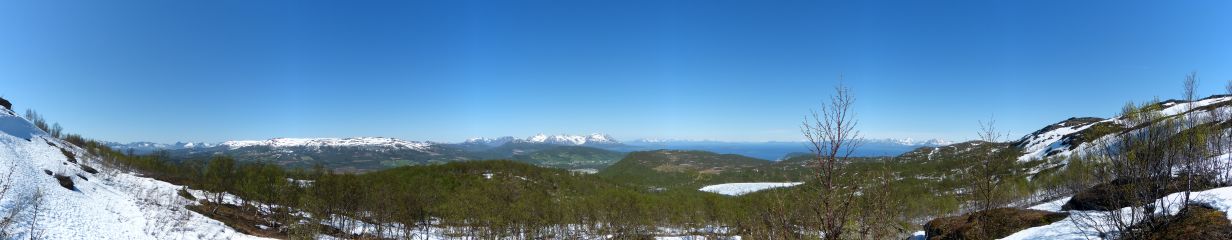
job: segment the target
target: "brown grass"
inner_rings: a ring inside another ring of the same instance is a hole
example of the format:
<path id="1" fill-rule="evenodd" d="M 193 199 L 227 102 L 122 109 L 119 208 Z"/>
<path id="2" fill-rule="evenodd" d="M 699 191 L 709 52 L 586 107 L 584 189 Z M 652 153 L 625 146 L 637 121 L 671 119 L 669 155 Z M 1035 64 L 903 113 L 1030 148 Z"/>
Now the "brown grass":
<path id="1" fill-rule="evenodd" d="M 1004 237 L 1027 228 L 1045 225 L 1063 219 L 1069 214 L 1027 209 L 1007 208 L 999 208 L 960 216 L 939 218 L 928 222 L 924 227 L 929 240 L 962 239 L 972 240 L 977 239 L 995 239 Z"/>
<path id="2" fill-rule="evenodd" d="M 1211 208 L 1206 206 L 1196 205 L 1188 205 L 1182 213 L 1178 215 L 1167 217 L 1162 224 L 1151 229 L 1137 229 L 1134 231 L 1140 234 L 1138 239 L 1156 240 L 1207 239 L 1232 239 L 1232 223 L 1227 218 L 1226 213 Z"/>
<path id="3" fill-rule="evenodd" d="M 288 237 L 286 233 L 278 231 L 280 225 L 273 221 L 268 221 L 266 216 L 261 216 L 252 211 L 245 210 L 239 206 L 228 204 L 220 204 L 201 200 L 200 205 L 190 205 L 185 208 L 197 212 L 205 216 L 219 221 L 241 233 L 262 237 L 286 239 Z M 263 229 L 257 225 L 263 225 L 268 227 Z"/>
<path id="4" fill-rule="evenodd" d="M 1172 178 L 1138 179 L 1117 179 L 1111 182 L 1098 184 L 1075 194 L 1066 204 L 1062 206 L 1062 210 L 1090 210 L 1107 211 L 1127 207 L 1143 201 L 1150 201 L 1163 197 L 1164 195 L 1183 191 L 1186 181 L 1182 176 Z M 1218 187 L 1207 177 L 1202 177 L 1194 176 L 1194 191 Z M 1142 193 L 1150 193 L 1151 196 L 1142 196 L 1136 201 L 1130 198 Z M 1163 189 L 1163 191 L 1140 191 L 1143 189 Z"/>

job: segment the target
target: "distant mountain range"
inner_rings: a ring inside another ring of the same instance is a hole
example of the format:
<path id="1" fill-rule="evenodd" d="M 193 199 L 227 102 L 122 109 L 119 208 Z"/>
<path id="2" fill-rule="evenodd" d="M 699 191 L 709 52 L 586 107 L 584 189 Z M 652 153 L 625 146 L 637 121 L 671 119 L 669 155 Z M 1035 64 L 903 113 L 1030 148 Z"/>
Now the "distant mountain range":
<path id="1" fill-rule="evenodd" d="M 168 150 L 173 150 L 191 148 L 206 148 L 218 146 L 220 143 L 188 142 L 178 142 L 170 144 L 147 142 L 133 142 L 129 143 L 107 142 L 103 142 L 108 146 L 122 152 L 126 152 L 131 149 L 134 153 L 141 154 L 147 154 L 159 149 Z"/>
<path id="2" fill-rule="evenodd" d="M 571 169 L 601 169 L 620 159 L 628 152 L 664 149 L 675 150 L 696 150 L 727 154 L 736 154 L 768 160 L 778 160 L 808 151 L 805 142 L 733 142 L 678 140 L 635 140 L 627 143 L 619 141 L 607 134 L 594 133 L 587 135 L 552 135 L 538 134 L 523 138 L 507 136 L 492 138 L 472 138 L 460 143 L 443 143 L 382 137 L 322 138 L 276 138 L 264 140 L 237 140 L 218 143 L 182 142 L 167 144 L 148 142 L 120 143 L 108 142 L 109 146 L 120 151 L 147 154 L 157 150 L 166 150 L 173 158 L 188 159 L 206 158 L 218 154 L 226 154 L 253 161 L 268 161 L 291 167 L 308 167 L 318 164 L 341 170 L 366 171 L 406 165 L 425 164 L 470 160 L 509 159 L 544 166 Z M 880 139 L 867 141 L 856 153 L 860 156 L 893 156 L 921 147 L 939 146 L 948 143 L 942 140 L 916 141 L 909 139 Z"/>
<path id="3" fill-rule="evenodd" d="M 595 133 L 588 135 L 546 135 L 541 133 L 525 138 L 521 139 L 510 136 L 499 137 L 495 138 L 471 138 L 459 144 L 470 148 L 492 148 L 501 146 L 508 143 L 523 144 L 545 144 L 571 146 L 589 146 L 616 147 L 623 144 L 616 140 L 609 135 L 600 133 Z"/>

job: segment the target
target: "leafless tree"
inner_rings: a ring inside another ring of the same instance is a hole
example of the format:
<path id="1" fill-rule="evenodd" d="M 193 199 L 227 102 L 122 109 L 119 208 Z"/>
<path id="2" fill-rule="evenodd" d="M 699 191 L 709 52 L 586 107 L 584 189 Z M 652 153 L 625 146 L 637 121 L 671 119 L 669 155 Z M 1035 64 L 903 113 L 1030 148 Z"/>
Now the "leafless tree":
<path id="1" fill-rule="evenodd" d="M 856 127 L 858 123 L 853 110 L 855 99 L 850 89 L 840 83 L 834 90 L 834 95 L 821 105 L 821 109 L 812 111 L 810 116 L 806 116 L 801 128 L 802 133 L 809 142 L 810 151 L 818 165 L 815 169 L 815 176 L 820 186 L 820 229 L 826 239 L 840 239 L 849 221 L 853 199 L 859 187 L 848 174 L 845 168 L 854 152 L 863 141 Z"/>
<path id="2" fill-rule="evenodd" d="M 1194 188 L 1194 178 L 1196 169 L 1203 159 L 1207 157 L 1205 154 L 1205 144 L 1201 129 L 1197 129 L 1201 123 L 1200 114 L 1181 114 L 1182 118 L 1183 128 L 1188 129 L 1181 140 L 1182 142 L 1180 147 L 1183 149 L 1180 156 L 1184 168 L 1183 173 L 1186 181 L 1183 196 L 1183 202 L 1186 203 L 1190 202 L 1190 193 Z M 1185 112 L 1192 112 L 1196 104 L 1196 89 L 1198 84 L 1196 71 L 1187 74 L 1183 83 L 1183 95 L 1187 102 Z"/>
<path id="3" fill-rule="evenodd" d="M 991 148 L 991 150 L 985 153 L 980 162 L 972 167 L 973 179 L 970 183 L 972 184 L 971 193 L 975 200 L 975 204 L 976 210 L 985 211 L 1005 205 L 1001 195 L 997 189 L 1001 186 L 1008 169 L 1008 162 L 1009 158 L 1002 152 L 995 148 Z M 1006 138 L 1008 133 L 998 132 L 995 119 L 990 117 L 988 121 L 979 121 L 980 129 L 978 133 L 979 139 L 986 144 L 996 144 Z"/>

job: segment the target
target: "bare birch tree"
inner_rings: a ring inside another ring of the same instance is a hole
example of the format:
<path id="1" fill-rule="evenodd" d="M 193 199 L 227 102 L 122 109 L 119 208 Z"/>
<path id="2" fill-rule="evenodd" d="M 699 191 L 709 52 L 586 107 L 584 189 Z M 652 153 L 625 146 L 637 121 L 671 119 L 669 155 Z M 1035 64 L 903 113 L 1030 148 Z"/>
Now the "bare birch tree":
<path id="1" fill-rule="evenodd" d="M 810 116 L 806 116 L 801 128 L 802 133 L 809 142 L 810 151 L 818 165 L 815 169 L 815 176 L 820 186 L 820 229 L 826 239 L 840 239 L 850 219 L 852 202 L 859 187 L 844 169 L 855 150 L 863 141 L 856 127 L 858 123 L 853 110 L 855 99 L 849 88 L 840 83 L 826 102 L 821 105 L 821 109 L 812 111 Z"/>

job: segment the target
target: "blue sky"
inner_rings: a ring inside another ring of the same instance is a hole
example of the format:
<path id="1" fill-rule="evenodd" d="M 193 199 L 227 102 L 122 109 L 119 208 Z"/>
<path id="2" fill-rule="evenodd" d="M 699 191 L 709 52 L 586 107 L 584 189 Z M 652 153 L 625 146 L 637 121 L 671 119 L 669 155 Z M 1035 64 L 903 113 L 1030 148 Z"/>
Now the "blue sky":
<path id="1" fill-rule="evenodd" d="M 866 137 L 974 139 L 978 121 L 993 116 L 1015 137 L 1072 116 L 1111 116 L 1126 102 L 1179 97 L 1184 73 L 1199 71 L 1202 94 L 1217 94 L 1232 77 L 1232 1 L 1177 1 L 1139 5 L 1124 1 L 909 1 L 446 1 L 6 1 L 0 4 L 0 94 L 16 103 L 16 109 L 34 108 L 73 132 L 110 141 L 213 141 L 283 137 L 387 136 L 417 140 L 456 141 L 479 136 L 606 132 L 620 139 L 663 138 L 733 140 L 799 140 L 798 121 L 829 94 L 840 73 L 858 97 L 857 110 Z"/>

